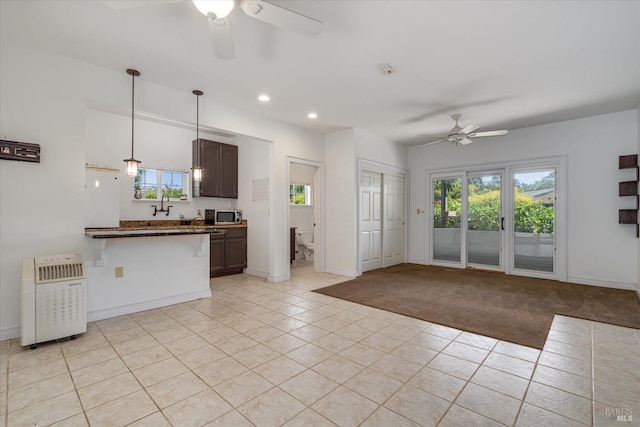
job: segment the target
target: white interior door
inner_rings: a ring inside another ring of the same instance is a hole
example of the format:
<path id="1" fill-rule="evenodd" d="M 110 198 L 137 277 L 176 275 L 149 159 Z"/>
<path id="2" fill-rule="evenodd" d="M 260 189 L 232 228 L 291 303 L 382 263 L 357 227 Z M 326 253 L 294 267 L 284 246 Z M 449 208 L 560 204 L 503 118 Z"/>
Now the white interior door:
<path id="1" fill-rule="evenodd" d="M 386 174 L 383 176 L 384 188 L 384 215 L 383 262 L 384 267 L 388 267 L 394 265 L 399 264 L 404 262 L 405 248 L 405 178 Z"/>
<path id="2" fill-rule="evenodd" d="M 363 272 L 382 267 L 382 174 L 366 171 L 362 171 L 361 175 L 360 190 L 360 261 Z"/>

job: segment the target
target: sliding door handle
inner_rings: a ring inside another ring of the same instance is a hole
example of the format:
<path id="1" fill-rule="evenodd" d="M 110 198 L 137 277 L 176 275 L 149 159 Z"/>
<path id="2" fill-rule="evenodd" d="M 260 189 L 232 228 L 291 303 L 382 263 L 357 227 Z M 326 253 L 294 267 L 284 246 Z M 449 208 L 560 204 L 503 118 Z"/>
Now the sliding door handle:
<path id="1" fill-rule="evenodd" d="M 505 231 L 503 230 L 505 230 L 504 225 L 505 218 L 503 216 L 501 219 L 501 230 Z"/>

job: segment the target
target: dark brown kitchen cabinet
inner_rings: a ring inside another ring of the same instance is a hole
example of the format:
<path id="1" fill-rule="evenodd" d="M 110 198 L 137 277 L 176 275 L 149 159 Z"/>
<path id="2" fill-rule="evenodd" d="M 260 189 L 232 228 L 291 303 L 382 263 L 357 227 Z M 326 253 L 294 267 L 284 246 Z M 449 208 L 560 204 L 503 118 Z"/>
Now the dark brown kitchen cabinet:
<path id="1" fill-rule="evenodd" d="M 234 145 L 224 144 L 220 144 L 220 156 L 221 160 L 220 165 L 220 197 L 227 198 L 238 198 L 238 147 Z"/>
<path id="2" fill-rule="evenodd" d="M 238 147 L 234 145 L 217 142 L 203 139 L 193 140 L 193 166 L 197 165 L 197 156 L 200 155 L 200 163 L 203 169 L 203 179 L 199 186 L 199 196 L 203 197 L 238 198 Z"/>
<path id="3" fill-rule="evenodd" d="M 211 234 L 210 241 L 210 277 L 239 273 L 247 266 L 247 228 L 234 228 L 220 229 L 221 233 Z"/>
<path id="4" fill-rule="evenodd" d="M 225 268 L 225 234 L 223 233 L 210 234 L 210 277 L 221 275 Z"/>

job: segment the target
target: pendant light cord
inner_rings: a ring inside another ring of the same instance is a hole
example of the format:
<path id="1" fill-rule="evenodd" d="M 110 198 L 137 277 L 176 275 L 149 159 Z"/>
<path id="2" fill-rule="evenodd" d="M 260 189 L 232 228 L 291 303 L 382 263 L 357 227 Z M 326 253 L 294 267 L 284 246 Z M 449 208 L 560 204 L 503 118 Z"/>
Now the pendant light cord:
<path id="1" fill-rule="evenodd" d="M 131 73 L 132 77 L 132 114 L 131 112 L 132 120 L 132 135 L 131 154 L 131 158 L 134 158 L 134 96 L 135 90 L 134 92 L 135 82 L 135 73 Z"/>
<path id="2" fill-rule="evenodd" d="M 201 169 L 202 169 L 201 160 L 200 162 L 199 135 L 199 98 L 203 93 L 202 91 L 198 90 L 193 90 L 192 93 L 197 96 L 196 97 L 197 116 L 196 123 L 196 148 L 197 146 L 196 153 L 196 168 Z"/>

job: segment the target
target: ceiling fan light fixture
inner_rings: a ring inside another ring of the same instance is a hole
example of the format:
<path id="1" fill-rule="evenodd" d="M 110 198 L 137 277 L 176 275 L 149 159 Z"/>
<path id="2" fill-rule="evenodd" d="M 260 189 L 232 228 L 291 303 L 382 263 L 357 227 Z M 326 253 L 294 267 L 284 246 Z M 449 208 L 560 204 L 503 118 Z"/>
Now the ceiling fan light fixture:
<path id="1" fill-rule="evenodd" d="M 213 19 L 222 19 L 226 17 L 231 13 L 235 6 L 235 0 L 191 0 L 195 6 L 203 15 L 208 16 L 213 15 Z"/>

